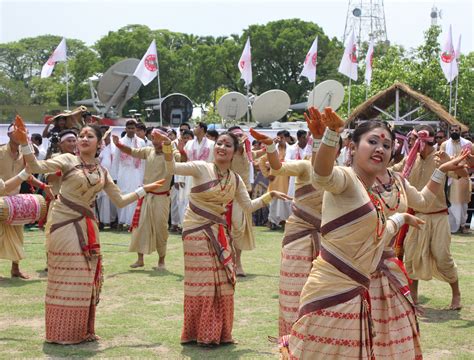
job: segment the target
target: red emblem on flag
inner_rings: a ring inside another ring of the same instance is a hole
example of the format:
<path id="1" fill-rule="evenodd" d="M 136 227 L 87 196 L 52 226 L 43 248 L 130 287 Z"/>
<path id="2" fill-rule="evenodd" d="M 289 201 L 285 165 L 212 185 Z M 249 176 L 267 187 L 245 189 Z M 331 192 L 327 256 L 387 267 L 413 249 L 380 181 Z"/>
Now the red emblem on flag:
<path id="1" fill-rule="evenodd" d="M 244 69 L 245 64 L 245 60 L 242 60 L 242 62 L 241 60 L 239 64 L 241 69 Z"/>
<path id="2" fill-rule="evenodd" d="M 144 64 L 147 70 L 151 71 L 152 72 L 156 71 L 158 67 L 157 64 L 157 60 L 156 55 L 152 54 L 149 54 L 145 59 Z"/>
<path id="3" fill-rule="evenodd" d="M 352 63 L 357 63 L 357 62 L 356 45 L 354 44 L 352 48 L 352 52 L 349 55 L 349 57 Z"/>
<path id="4" fill-rule="evenodd" d="M 455 56 L 455 53 L 453 52 L 443 52 L 441 56 L 441 60 L 446 63 L 450 63 L 454 60 Z"/>
<path id="5" fill-rule="evenodd" d="M 312 63 L 315 67 L 317 63 L 317 53 L 314 53 L 312 59 Z"/>
<path id="6" fill-rule="evenodd" d="M 51 66 L 55 64 L 56 63 L 52 60 L 53 58 L 53 56 L 49 57 L 49 58 L 47 62 L 47 64 Z"/>

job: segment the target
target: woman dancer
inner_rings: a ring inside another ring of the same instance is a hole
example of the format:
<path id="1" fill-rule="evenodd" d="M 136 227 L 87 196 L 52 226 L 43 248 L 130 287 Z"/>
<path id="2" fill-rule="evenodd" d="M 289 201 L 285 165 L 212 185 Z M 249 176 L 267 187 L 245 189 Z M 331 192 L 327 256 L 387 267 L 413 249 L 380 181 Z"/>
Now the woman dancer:
<path id="1" fill-rule="evenodd" d="M 20 144 L 29 170 L 34 173 L 51 173 L 59 170 L 63 173 L 59 196 L 52 208 L 52 220 L 50 240 L 48 251 L 48 282 L 46 296 L 46 341 L 61 344 L 74 344 L 86 341 L 94 341 L 99 339 L 94 328 L 96 306 L 98 302 L 103 278 L 98 227 L 91 205 L 99 192 L 103 189 L 117 207 L 122 207 L 144 196 L 147 192 L 154 191 L 162 185 L 162 180 L 146 185 L 127 195 L 122 195 L 107 171 L 100 166 L 96 157 L 101 141 L 101 130 L 95 126 L 87 126 L 82 129 L 78 138 L 79 155 L 63 154 L 45 161 L 38 161 L 31 151 L 23 122 L 19 118 L 14 134 Z"/>
<path id="2" fill-rule="evenodd" d="M 415 313 L 415 305 L 410 294 L 409 281 L 403 264 L 395 255 L 394 248 L 395 236 L 385 247 L 380 261 L 375 272 L 371 274 L 370 289 L 369 289 L 375 333 L 374 344 L 374 352 L 375 358 L 392 359 L 422 359 L 422 354 L 419 336 L 419 331 Z M 461 163 L 469 154 L 469 150 L 452 160 L 441 157 L 438 161 L 445 161 L 434 172 L 429 182 L 420 192 L 399 174 L 388 170 L 384 171 L 378 176 L 372 190 L 380 198 L 385 212 L 389 216 L 397 212 L 406 212 L 408 208 L 425 209 L 429 207 L 443 187 L 446 177 L 446 173 L 463 167 Z M 417 152 L 417 145 L 410 150 Z"/>
<path id="3" fill-rule="evenodd" d="M 295 176 L 295 196 L 292 205 L 292 213 L 286 223 L 282 244 L 279 289 L 279 337 L 290 334 L 292 325 L 298 319 L 298 308 L 301 291 L 311 270 L 313 261 L 319 253 L 319 233 L 321 221 L 321 211 L 323 191 L 317 187 L 313 186 L 311 179 L 313 168 L 310 160 L 298 160 L 281 163 L 277 154 L 273 140 L 269 137 L 250 128 L 250 134 L 256 139 L 266 145 L 267 158 L 271 168 L 270 175 L 275 176 L 283 175 L 288 176 Z M 324 130 L 322 124 L 311 121 L 305 112 L 306 118 L 314 139 L 311 156 L 315 157 L 319 147 Z M 315 116 L 315 108 L 310 108 L 309 112 L 311 117 Z"/>
<path id="4" fill-rule="evenodd" d="M 192 177 L 192 185 L 189 202 L 183 224 L 183 240 L 185 272 L 184 320 L 181 343 L 197 342 L 202 345 L 209 345 L 233 342 L 232 335 L 234 302 L 235 272 L 233 260 L 233 251 L 230 241 L 226 220 L 224 216 L 226 205 L 232 200 L 237 201 L 244 211 L 252 211 L 269 204 L 272 198 L 291 199 L 287 195 L 273 191 L 253 200 L 249 196 L 245 186 L 239 175 L 230 170 L 232 158 L 239 145 L 237 137 L 231 133 L 219 134 L 214 149 L 214 161 L 210 163 L 199 161 L 183 163 L 174 163 L 170 139 L 160 132 L 155 132 L 155 136 L 163 138 L 163 147 L 168 173 Z"/>
<path id="5" fill-rule="evenodd" d="M 419 227 L 422 221 L 409 214 L 396 214 L 387 219 L 379 199 L 370 191 L 377 175 L 385 169 L 390 159 L 394 138 L 393 134 L 384 122 L 367 122 L 358 127 L 353 134 L 354 149 L 352 167 L 339 167 L 334 165 L 339 135 L 345 123 L 328 107 L 320 119 L 327 127 L 314 163 L 314 183 L 324 189 L 321 234 L 320 254 L 313 263 L 313 267 L 301 294 L 298 320 L 293 325 L 289 341 L 290 357 L 297 359 L 333 359 L 348 358 L 371 359 L 373 354 L 372 347 L 373 336 L 372 331 L 368 290 L 370 282 L 370 275 L 375 269 L 381 256 L 385 239 L 392 237 L 405 222 L 413 226 Z"/>

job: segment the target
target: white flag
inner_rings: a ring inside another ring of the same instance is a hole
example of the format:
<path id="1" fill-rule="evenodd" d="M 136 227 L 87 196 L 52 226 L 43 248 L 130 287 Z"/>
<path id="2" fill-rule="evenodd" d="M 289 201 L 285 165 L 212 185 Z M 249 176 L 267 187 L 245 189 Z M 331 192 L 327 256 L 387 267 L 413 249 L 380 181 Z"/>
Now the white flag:
<path id="1" fill-rule="evenodd" d="M 310 82 L 315 82 L 316 78 L 317 55 L 317 47 L 318 37 L 316 37 L 309 51 L 306 56 L 303 69 L 300 75 L 300 77 L 304 76 L 307 77 Z"/>
<path id="2" fill-rule="evenodd" d="M 457 63 L 459 64 L 459 61 L 461 53 L 461 35 L 460 33 L 458 40 L 458 42 L 455 55 Z"/>
<path id="3" fill-rule="evenodd" d="M 157 54 L 156 43 L 154 39 L 148 49 L 135 70 L 133 75 L 137 77 L 145 86 L 151 82 L 158 74 L 158 58 Z"/>
<path id="4" fill-rule="evenodd" d="M 372 66 L 374 49 L 373 48 L 373 40 L 371 40 L 369 46 L 366 56 L 365 61 L 366 66 L 365 73 L 365 80 L 367 85 L 370 86 L 371 82 L 372 74 Z"/>
<path id="5" fill-rule="evenodd" d="M 445 42 L 441 50 L 440 63 L 443 72 L 449 84 L 455 79 L 458 74 L 458 70 L 454 48 L 452 41 L 452 36 L 451 25 Z"/>
<path id="6" fill-rule="evenodd" d="M 241 77 L 244 81 L 246 86 L 249 86 L 252 82 L 252 74 L 251 57 L 251 53 L 250 38 L 248 38 L 241 56 L 238 63 L 238 67 L 241 73 Z"/>
<path id="7" fill-rule="evenodd" d="M 46 78 L 50 76 L 51 75 L 54 68 L 56 62 L 60 62 L 67 61 L 67 51 L 66 40 L 64 37 L 49 58 L 47 62 L 43 65 L 41 73 L 41 78 Z"/>
<path id="8" fill-rule="evenodd" d="M 357 59 L 357 50 L 353 31 L 348 38 L 346 42 L 344 54 L 341 60 L 338 71 L 343 74 L 355 81 L 356 81 L 358 77 L 357 70 L 358 66 Z"/>

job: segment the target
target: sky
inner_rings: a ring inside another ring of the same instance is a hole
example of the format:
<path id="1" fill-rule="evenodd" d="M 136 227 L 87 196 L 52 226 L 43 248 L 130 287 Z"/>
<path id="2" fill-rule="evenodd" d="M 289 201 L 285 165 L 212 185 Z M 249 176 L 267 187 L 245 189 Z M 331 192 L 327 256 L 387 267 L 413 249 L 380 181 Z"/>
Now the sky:
<path id="1" fill-rule="evenodd" d="M 161 29 L 198 35 L 227 36 L 231 34 L 241 34 L 242 30 L 253 24 L 262 24 L 281 19 L 296 18 L 317 23 L 328 36 L 338 38 L 342 40 L 349 0 L 195 0 L 94 0 L 0 0 L 0 43 L 6 43 L 28 37 L 49 34 L 82 40 L 88 45 L 92 45 L 109 32 L 130 24 L 144 24 L 154 30 Z M 384 0 L 387 34 L 390 42 L 409 48 L 419 46 L 423 41 L 423 33 L 431 24 L 430 13 L 433 5 L 442 10 L 442 17 L 439 23 L 445 32 L 451 23 L 453 27 L 453 38 L 456 45 L 459 34 L 462 34 L 462 54 L 474 51 L 474 0 L 435 1 L 431 0 Z M 445 41 L 442 33 L 440 43 Z M 350 1 L 355 4 L 361 1 Z"/>

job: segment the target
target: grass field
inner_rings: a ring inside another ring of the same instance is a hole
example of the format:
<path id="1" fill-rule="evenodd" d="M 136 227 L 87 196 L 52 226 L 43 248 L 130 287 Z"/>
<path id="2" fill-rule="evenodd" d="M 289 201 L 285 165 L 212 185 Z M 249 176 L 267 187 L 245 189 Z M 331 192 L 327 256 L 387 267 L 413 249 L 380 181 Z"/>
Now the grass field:
<path id="1" fill-rule="evenodd" d="M 235 301 L 234 338 L 240 343 L 212 349 L 199 348 L 193 345 L 182 346 L 179 341 L 182 323 L 183 277 L 183 261 L 181 238 L 175 235 L 170 236 L 168 246 L 167 271 L 162 273 L 152 270 L 157 260 L 156 254 L 145 257 L 146 265 L 145 270 L 133 270 L 128 267 L 135 259 L 136 255 L 127 252 L 130 237 L 128 233 L 102 232 L 101 239 L 104 257 L 105 283 L 97 313 L 96 332 L 103 339 L 99 342 L 70 346 L 53 345 L 44 343 L 44 299 L 46 280 L 43 234 L 39 230 L 25 231 L 25 246 L 27 257 L 22 263 L 22 269 L 32 275 L 32 279 L 27 281 L 8 279 L 10 264 L 6 261 L 0 261 L 0 301 L 0 359 L 23 358 L 117 358 L 202 359 L 247 359 L 278 358 L 276 347 L 267 341 L 267 335 L 277 336 L 279 258 L 282 233 L 256 228 L 257 250 L 244 253 L 244 264 L 249 276 L 237 283 Z M 421 299 L 426 310 L 425 316 L 420 319 L 423 350 L 427 359 L 474 359 L 474 236 L 457 236 L 453 238 L 452 252 L 458 265 L 464 308 L 459 312 L 443 310 L 450 302 L 449 285 L 438 281 L 422 282 L 420 286 Z"/>

